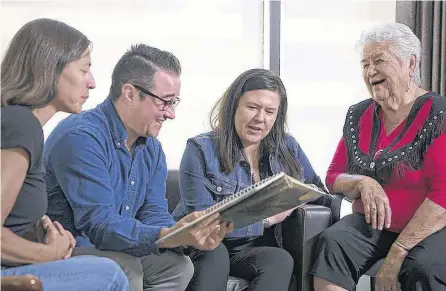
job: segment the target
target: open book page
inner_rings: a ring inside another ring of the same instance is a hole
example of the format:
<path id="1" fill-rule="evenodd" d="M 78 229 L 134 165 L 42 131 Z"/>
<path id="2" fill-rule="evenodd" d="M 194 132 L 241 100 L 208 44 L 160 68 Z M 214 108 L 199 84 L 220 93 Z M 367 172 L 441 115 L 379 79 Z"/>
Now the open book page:
<path id="1" fill-rule="evenodd" d="M 279 173 L 263 180 L 227 198 L 207 209 L 206 214 L 198 219 L 175 230 L 168 235 L 161 238 L 156 241 L 157 244 L 175 235 L 192 227 L 213 214 L 218 212 L 226 222 L 233 222 L 236 229 L 252 224 L 266 218 L 290 209 L 308 202 L 313 201 L 326 194 L 283 173 Z"/>

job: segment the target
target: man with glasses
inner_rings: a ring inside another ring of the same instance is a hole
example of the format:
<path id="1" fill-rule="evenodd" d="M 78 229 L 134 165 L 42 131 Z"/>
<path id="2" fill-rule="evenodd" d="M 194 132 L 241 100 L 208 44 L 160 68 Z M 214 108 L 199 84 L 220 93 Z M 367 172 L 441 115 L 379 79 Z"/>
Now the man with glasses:
<path id="1" fill-rule="evenodd" d="M 141 44 L 133 46 L 122 57 L 114 68 L 109 96 L 104 102 L 93 109 L 68 118 L 59 123 L 45 142 L 44 153 L 45 174 L 49 204 L 47 213 L 53 221 L 58 221 L 76 237 L 77 245 L 73 255 L 88 254 L 112 258 L 121 265 L 129 279 L 131 291 L 152 290 L 184 290 L 193 274 L 193 266 L 189 258 L 183 254 L 186 245 L 205 250 L 214 249 L 230 229 L 215 216 L 191 231 L 172 238 L 159 245 L 154 244 L 157 239 L 203 214 L 196 212 L 175 223 L 168 211 L 165 195 L 167 172 L 165 157 L 160 142 L 156 139 L 164 121 L 175 118 L 175 108 L 179 102 L 181 68 L 178 59 L 171 53 Z"/>

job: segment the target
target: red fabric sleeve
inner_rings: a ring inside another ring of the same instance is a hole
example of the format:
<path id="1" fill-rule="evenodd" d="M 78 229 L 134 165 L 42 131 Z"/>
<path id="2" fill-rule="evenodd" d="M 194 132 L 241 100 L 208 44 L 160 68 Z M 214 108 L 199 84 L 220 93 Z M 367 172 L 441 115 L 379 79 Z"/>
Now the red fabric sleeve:
<path id="1" fill-rule="evenodd" d="M 333 186 L 336 179 L 339 175 L 347 172 L 348 167 L 348 163 L 347 148 L 345 144 L 343 137 L 338 144 L 338 145 L 331 163 L 329 166 L 326 177 L 326 185 L 331 193 L 333 190 Z"/>
<path id="2" fill-rule="evenodd" d="M 446 209 L 446 158 L 444 154 L 444 150 L 446 149 L 446 134 L 442 134 L 441 136 L 434 140 L 426 152 L 424 157 L 423 170 L 429 186 L 429 191 L 426 197 L 430 199 L 430 200 Z"/>

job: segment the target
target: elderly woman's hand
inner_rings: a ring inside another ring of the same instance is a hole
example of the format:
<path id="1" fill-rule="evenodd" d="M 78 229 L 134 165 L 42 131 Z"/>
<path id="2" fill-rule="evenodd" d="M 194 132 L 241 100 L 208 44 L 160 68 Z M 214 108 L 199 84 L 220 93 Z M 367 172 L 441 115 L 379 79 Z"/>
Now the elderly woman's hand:
<path id="1" fill-rule="evenodd" d="M 407 251 L 397 246 L 393 245 L 390 250 L 383 264 L 376 277 L 376 286 L 375 284 L 376 291 L 399 291 L 398 284 L 398 276 L 402 265 L 404 260 L 407 255 Z"/>
<path id="2" fill-rule="evenodd" d="M 372 228 L 382 230 L 384 226 L 387 228 L 389 228 L 391 224 L 391 216 L 392 216 L 388 198 L 387 195 L 381 185 L 375 180 L 366 176 L 365 178 L 358 183 L 358 191 L 360 192 L 360 196 L 364 206 L 364 210 L 366 222 L 372 224 Z"/>

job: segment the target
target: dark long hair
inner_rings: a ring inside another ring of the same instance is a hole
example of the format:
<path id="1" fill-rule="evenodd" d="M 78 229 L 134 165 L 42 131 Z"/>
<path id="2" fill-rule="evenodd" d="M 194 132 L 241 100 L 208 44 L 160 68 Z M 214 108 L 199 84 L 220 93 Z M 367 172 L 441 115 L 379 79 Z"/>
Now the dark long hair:
<path id="1" fill-rule="evenodd" d="M 214 106 L 211 112 L 210 119 L 211 128 L 216 132 L 222 170 L 227 173 L 231 172 L 240 158 L 240 151 L 242 144 L 235 128 L 235 116 L 241 96 L 248 91 L 259 90 L 267 90 L 277 92 L 280 96 L 280 104 L 276 120 L 270 132 L 260 143 L 260 152 L 272 154 L 276 155 L 279 160 L 283 165 L 286 173 L 296 178 L 300 178 L 302 174 L 302 168 L 293 157 L 291 150 L 287 147 L 285 130 L 286 126 L 287 100 L 287 96 L 285 88 L 279 76 L 268 70 L 262 69 L 251 69 L 239 75 Z"/>
<path id="2" fill-rule="evenodd" d="M 21 105 L 28 106 L 32 108 L 40 108 L 49 104 L 56 96 L 56 89 L 60 75 L 67 64 L 82 57 L 82 55 L 87 48 L 91 47 L 91 42 L 84 34 L 72 27 L 62 22 L 49 19 L 36 19 L 24 25 L 15 35 L 10 43 L 1 63 L 1 106 L 14 105 Z"/>

